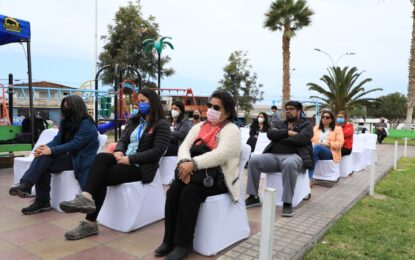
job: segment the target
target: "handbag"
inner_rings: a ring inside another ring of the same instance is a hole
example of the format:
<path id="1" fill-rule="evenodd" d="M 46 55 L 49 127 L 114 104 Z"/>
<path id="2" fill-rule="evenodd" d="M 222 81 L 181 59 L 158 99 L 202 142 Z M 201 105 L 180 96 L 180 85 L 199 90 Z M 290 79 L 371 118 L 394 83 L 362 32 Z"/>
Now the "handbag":
<path id="1" fill-rule="evenodd" d="M 198 170 L 194 172 L 190 176 L 190 183 L 200 185 L 207 187 L 212 187 L 215 185 L 217 186 L 224 185 L 225 180 L 222 172 L 221 171 L 219 166 L 210 168 Z M 190 149 L 190 153 L 192 158 L 203 154 L 212 150 L 200 139 L 195 141 Z M 179 172 L 176 166 L 175 173 L 175 179 L 180 180 L 179 175 L 178 177 Z"/>

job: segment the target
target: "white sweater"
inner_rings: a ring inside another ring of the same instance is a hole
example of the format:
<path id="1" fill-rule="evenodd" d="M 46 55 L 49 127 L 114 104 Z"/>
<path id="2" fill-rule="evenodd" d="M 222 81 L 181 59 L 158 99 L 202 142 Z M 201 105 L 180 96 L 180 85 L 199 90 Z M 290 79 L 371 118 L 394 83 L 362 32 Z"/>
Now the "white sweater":
<path id="1" fill-rule="evenodd" d="M 225 178 L 225 181 L 231 196 L 235 202 L 239 200 L 240 189 L 239 188 L 238 170 L 240 161 L 241 143 L 241 136 L 239 128 L 234 123 L 228 123 L 222 128 L 217 137 L 217 148 L 204 154 L 193 158 L 195 161 L 199 169 L 203 169 L 220 166 Z M 204 122 L 202 122 L 192 127 L 179 149 L 178 154 L 178 160 L 186 159 L 190 159 L 190 149 L 194 142 L 200 130 L 201 126 Z"/>

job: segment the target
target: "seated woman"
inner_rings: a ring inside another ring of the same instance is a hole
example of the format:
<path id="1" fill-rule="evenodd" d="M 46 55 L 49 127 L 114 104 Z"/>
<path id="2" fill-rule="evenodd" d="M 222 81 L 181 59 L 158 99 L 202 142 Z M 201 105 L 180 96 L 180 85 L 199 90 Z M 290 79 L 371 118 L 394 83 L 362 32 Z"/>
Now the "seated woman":
<path id="1" fill-rule="evenodd" d="M 247 140 L 247 144 L 251 146 L 251 151 L 252 153 L 255 149 L 256 144 L 259 133 L 267 133 L 267 132 L 270 127 L 267 114 L 263 112 L 260 112 L 257 117 L 255 121 L 254 119 L 250 127 L 250 129 L 249 135 L 250 135 L 249 139 Z"/>
<path id="2" fill-rule="evenodd" d="M 28 215 L 39 213 L 50 209 L 50 185 L 51 177 L 50 173 L 58 173 L 68 170 L 74 170 L 76 179 L 78 180 L 82 189 L 85 188 L 88 171 L 96 155 L 99 145 L 97 129 L 92 118 L 87 112 L 86 106 L 82 98 L 76 95 L 72 95 L 64 98 L 61 103 L 61 107 L 62 119 L 58 133 L 51 142 L 39 146 L 34 152 L 35 158 L 28 169 L 22 177 L 18 186 L 10 188 L 9 193 L 21 197 L 27 197 L 31 195 L 32 186 L 35 185 L 36 189 L 36 197 L 33 203 L 29 206 L 21 210 L 23 214 Z"/>
<path id="3" fill-rule="evenodd" d="M 239 201 L 239 190 L 238 167 L 240 159 L 241 141 L 240 131 L 236 125 L 232 123 L 236 115 L 235 104 L 230 94 L 222 91 L 215 91 L 212 95 L 208 104 L 207 121 L 198 124 L 192 128 L 179 149 L 178 158 L 177 176 L 167 193 L 165 212 L 165 232 L 163 242 L 155 251 L 156 256 L 168 256 L 164 259 L 183 259 L 190 253 L 193 243 L 193 238 L 200 205 L 207 197 L 229 192 L 233 201 Z"/>
<path id="4" fill-rule="evenodd" d="M 183 141 L 187 135 L 189 131 L 192 126 L 189 120 L 185 119 L 185 113 L 184 115 L 185 108 L 183 103 L 179 101 L 175 101 L 172 105 L 171 115 L 172 119 L 171 126 L 170 128 L 172 133 L 171 134 L 170 143 L 167 151 L 164 156 L 177 156 L 179 146 Z"/>
<path id="5" fill-rule="evenodd" d="M 90 169 L 85 190 L 72 201 L 65 201 L 60 204 L 60 208 L 65 212 L 79 212 L 87 214 L 85 221 L 82 221 L 79 226 L 72 230 L 65 233 L 65 237 L 70 240 L 76 240 L 99 233 L 96 220 L 106 196 L 107 186 L 118 185 L 124 183 L 140 181 L 144 184 L 152 182 L 158 168 L 160 159 L 162 157 L 168 146 L 170 138 L 170 132 L 168 124 L 164 117 L 163 109 L 158 96 L 153 90 L 147 89 L 143 89 L 138 94 L 139 110 L 139 114 L 131 118 L 122 135 L 113 154 L 109 153 L 102 153 L 98 154 Z"/>
<path id="6" fill-rule="evenodd" d="M 314 127 L 314 135 L 312 139 L 313 147 L 313 164 L 312 169 L 309 169 L 309 177 L 311 182 L 313 179 L 314 168 L 318 160 L 332 160 L 336 163 L 340 161 L 341 157 L 341 147 L 343 146 L 344 140 L 342 129 L 341 127 L 335 125 L 335 121 L 333 112 L 328 111 L 324 111 L 321 116 L 320 122 L 318 126 Z"/>
<path id="7" fill-rule="evenodd" d="M 354 129 L 353 124 L 349 123 L 348 120 L 349 120 L 348 115 L 345 111 L 339 111 L 336 116 L 336 125 L 341 127 L 343 132 L 344 139 L 344 143 L 341 149 L 341 156 L 350 155 L 352 151 L 353 139 Z"/>

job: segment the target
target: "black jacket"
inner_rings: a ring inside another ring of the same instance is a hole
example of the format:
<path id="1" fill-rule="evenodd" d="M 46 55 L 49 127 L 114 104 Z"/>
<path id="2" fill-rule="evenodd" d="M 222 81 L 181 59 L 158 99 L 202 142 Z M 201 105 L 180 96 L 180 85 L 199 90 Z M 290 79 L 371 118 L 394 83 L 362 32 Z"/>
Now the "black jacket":
<path id="1" fill-rule="evenodd" d="M 169 145 L 171 132 L 167 121 L 163 119 L 151 126 L 147 126 L 142 135 L 138 147 L 137 152 L 128 156 L 130 164 L 138 164 L 140 167 L 141 179 L 143 183 L 151 183 L 153 180 L 159 166 L 159 161 L 166 151 Z M 138 125 L 140 123 L 130 120 L 125 129 L 114 151 L 120 151 L 125 153 L 130 142 L 130 135 Z"/>
<path id="2" fill-rule="evenodd" d="M 175 125 L 174 131 L 172 131 L 170 141 L 173 144 L 180 146 L 183 141 L 187 135 L 192 126 L 190 122 L 186 119 L 184 119 Z"/>
<path id="3" fill-rule="evenodd" d="M 288 121 L 280 121 L 276 123 L 276 128 L 270 128 L 267 133 L 268 138 L 271 140 L 271 143 L 265 148 L 264 153 L 273 153 L 277 154 L 286 153 L 291 153 L 295 152 L 302 158 L 304 169 L 310 169 L 312 166 L 312 161 L 313 151 L 312 144 L 311 140 L 313 136 L 313 128 L 309 122 L 303 118 L 293 126 L 292 132 L 293 131 L 297 132 L 298 134 L 294 136 L 288 136 Z"/>

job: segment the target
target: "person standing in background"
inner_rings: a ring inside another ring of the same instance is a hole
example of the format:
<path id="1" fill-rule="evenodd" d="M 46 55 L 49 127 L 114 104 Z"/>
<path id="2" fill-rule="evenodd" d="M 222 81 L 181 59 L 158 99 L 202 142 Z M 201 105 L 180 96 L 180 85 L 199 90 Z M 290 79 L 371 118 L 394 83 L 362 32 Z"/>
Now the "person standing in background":
<path id="1" fill-rule="evenodd" d="M 281 120 L 280 115 L 278 111 L 277 106 L 273 105 L 271 108 L 272 112 L 270 126 L 271 124 L 271 128 L 275 128 L 276 127 L 276 123 Z"/>

